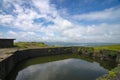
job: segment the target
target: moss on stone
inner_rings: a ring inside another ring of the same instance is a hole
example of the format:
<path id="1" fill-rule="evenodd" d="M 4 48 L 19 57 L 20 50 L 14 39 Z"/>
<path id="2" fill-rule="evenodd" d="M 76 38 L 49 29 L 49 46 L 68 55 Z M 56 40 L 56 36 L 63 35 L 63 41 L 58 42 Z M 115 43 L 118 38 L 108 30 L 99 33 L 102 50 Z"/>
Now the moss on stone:
<path id="1" fill-rule="evenodd" d="M 120 66 L 117 67 L 108 72 L 108 74 L 96 80 L 119 80 L 119 77 L 116 76 L 120 76 Z"/>

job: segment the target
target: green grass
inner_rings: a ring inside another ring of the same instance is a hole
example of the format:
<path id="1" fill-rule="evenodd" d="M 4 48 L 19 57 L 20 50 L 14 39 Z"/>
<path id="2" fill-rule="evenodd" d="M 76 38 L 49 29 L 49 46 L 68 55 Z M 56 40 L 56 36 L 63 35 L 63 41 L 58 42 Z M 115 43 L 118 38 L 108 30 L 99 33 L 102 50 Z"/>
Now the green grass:
<path id="1" fill-rule="evenodd" d="M 120 66 L 117 67 L 112 70 L 112 71 L 116 73 L 116 74 L 120 73 Z"/>
<path id="2" fill-rule="evenodd" d="M 48 46 L 44 43 L 40 42 L 16 42 L 15 45 L 16 47 L 24 49 L 25 48 L 33 48 L 42 47 L 46 47 Z"/>
<path id="3" fill-rule="evenodd" d="M 111 50 L 120 51 L 120 44 L 115 44 L 117 45 L 112 45 L 100 46 L 96 46 L 94 47 L 95 51 L 104 50 L 102 49 Z"/>

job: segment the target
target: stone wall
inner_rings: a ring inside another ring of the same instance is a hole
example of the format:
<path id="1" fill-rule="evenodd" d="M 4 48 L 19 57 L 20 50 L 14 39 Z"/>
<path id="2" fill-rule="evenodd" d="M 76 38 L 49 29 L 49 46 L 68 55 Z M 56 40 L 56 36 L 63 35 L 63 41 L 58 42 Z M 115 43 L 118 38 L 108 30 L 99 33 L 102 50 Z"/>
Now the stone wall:
<path id="1" fill-rule="evenodd" d="M 117 53 L 116 61 L 120 67 L 120 52 L 118 55 Z"/>
<path id="2" fill-rule="evenodd" d="M 5 76 L 10 73 L 10 72 L 13 68 L 15 66 L 14 59 L 12 58 L 14 58 L 12 54 L 11 56 L 10 56 L 2 61 L 0 63 L 0 78 L 1 80 L 4 79 Z"/>
<path id="3" fill-rule="evenodd" d="M 100 58 L 102 60 L 111 60 L 109 59 L 114 60 L 112 59 L 116 60 L 117 63 L 120 63 L 120 59 L 119 61 L 120 57 L 120 52 L 119 51 L 107 50 L 101 50 L 97 52 L 94 52 L 93 56 L 97 58 Z"/>

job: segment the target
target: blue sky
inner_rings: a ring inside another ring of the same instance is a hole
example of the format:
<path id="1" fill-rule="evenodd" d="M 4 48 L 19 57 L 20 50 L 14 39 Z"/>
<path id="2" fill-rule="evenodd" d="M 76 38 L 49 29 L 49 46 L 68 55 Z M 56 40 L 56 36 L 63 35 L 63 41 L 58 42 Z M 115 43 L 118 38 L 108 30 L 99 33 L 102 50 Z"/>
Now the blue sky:
<path id="1" fill-rule="evenodd" d="M 43 41 L 54 42 L 79 42 L 83 43 L 92 42 L 105 42 L 120 43 L 120 0 L 0 0 L 0 38 L 15 38 L 17 42 L 18 41 L 40 41 L 45 42 Z"/>

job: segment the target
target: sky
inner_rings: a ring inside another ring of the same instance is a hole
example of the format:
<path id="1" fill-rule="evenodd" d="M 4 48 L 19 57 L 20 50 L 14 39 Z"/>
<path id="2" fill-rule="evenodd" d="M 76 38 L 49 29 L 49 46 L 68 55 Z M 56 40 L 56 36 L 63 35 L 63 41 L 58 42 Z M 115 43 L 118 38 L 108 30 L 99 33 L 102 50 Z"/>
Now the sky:
<path id="1" fill-rule="evenodd" d="M 112 43 L 120 43 L 120 0 L 0 0 L 0 38 L 13 38 L 17 40 L 15 41 L 31 41 L 50 42 L 71 42 L 90 43 L 99 43 L 103 42 Z"/>

